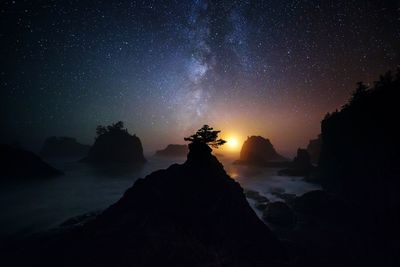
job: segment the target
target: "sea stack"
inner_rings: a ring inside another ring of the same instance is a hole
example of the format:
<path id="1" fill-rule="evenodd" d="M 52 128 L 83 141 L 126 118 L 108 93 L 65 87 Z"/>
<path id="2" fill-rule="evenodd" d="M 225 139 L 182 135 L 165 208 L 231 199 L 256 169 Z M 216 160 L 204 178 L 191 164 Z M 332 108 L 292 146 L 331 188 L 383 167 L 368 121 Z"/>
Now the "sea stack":
<path id="1" fill-rule="evenodd" d="M 146 160 L 143 154 L 143 149 L 141 141 L 136 135 L 131 135 L 128 130 L 123 128 L 123 122 L 119 122 L 108 127 L 98 126 L 97 129 L 97 137 L 94 144 L 89 151 L 88 156 L 81 161 L 92 163 L 131 163 L 138 164 L 145 163 Z"/>
<path id="2" fill-rule="evenodd" d="M 244 143 L 241 150 L 240 155 L 240 159 L 235 163 L 239 164 L 260 165 L 272 165 L 277 164 L 288 161 L 286 158 L 278 154 L 269 139 L 265 138 L 261 136 L 250 136 Z"/>
<path id="3" fill-rule="evenodd" d="M 311 160 L 311 161 L 313 164 L 317 164 L 318 163 L 321 149 L 321 136 L 318 136 L 318 138 L 310 140 L 308 145 L 307 147 L 307 151 L 310 156 Z"/>
<path id="4" fill-rule="evenodd" d="M 310 174 L 314 168 L 314 166 L 312 165 L 310 156 L 307 150 L 305 149 L 300 148 L 297 150 L 297 154 L 293 161 L 290 163 L 289 168 L 281 170 L 277 173 L 280 175 L 297 176 L 306 176 Z"/>

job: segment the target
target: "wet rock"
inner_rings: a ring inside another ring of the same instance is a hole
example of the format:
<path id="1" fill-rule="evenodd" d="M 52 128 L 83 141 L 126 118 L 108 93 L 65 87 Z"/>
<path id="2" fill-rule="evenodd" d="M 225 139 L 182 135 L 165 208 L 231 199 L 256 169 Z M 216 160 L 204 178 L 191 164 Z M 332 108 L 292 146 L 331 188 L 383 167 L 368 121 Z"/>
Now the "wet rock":
<path id="1" fill-rule="evenodd" d="M 246 197 L 255 200 L 257 202 L 263 203 L 265 202 L 269 202 L 269 199 L 267 197 L 260 195 L 260 193 L 256 191 L 252 190 L 245 190 L 245 193 Z"/>
<path id="2" fill-rule="evenodd" d="M 256 209 L 263 211 L 265 210 L 268 204 L 268 202 L 261 202 L 263 203 L 258 203 L 255 205 Z"/>

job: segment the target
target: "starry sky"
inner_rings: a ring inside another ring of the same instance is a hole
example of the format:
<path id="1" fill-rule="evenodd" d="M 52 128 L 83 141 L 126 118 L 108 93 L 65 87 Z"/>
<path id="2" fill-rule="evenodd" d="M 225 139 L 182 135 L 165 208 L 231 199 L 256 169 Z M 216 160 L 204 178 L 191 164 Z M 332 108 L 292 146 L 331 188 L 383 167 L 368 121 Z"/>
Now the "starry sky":
<path id="1" fill-rule="evenodd" d="M 303 147 L 319 133 L 321 120 L 326 113 L 342 106 L 359 80 L 371 83 L 387 70 L 396 68 L 400 61 L 400 1 L 285 1 L 281 0 L 261 1 L 208 1 L 204 0 L 158 1 L 15 1 L 0 2 L 0 87 L 1 135 L 3 142 L 17 141 L 26 146 L 39 145 L 48 135 L 72 136 L 84 143 L 93 143 L 96 125 L 124 121 L 130 132 L 135 133 L 141 138 L 146 152 L 158 149 L 170 143 L 183 143 L 183 137 L 206 123 L 222 130 L 225 136 L 234 135 L 242 141 L 249 135 L 260 135 L 270 138 L 277 149 L 285 155 L 292 155 L 299 145 Z"/>

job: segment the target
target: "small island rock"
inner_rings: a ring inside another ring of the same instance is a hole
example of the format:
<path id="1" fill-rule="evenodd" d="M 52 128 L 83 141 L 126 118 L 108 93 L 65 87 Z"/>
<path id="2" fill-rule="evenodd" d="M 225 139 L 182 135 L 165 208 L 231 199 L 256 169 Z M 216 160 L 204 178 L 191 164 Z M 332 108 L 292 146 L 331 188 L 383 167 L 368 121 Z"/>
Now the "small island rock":
<path id="1" fill-rule="evenodd" d="M 97 137 L 94 144 L 89 151 L 88 156 L 81 161 L 92 163 L 133 163 L 138 164 L 145 163 L 146 160 L 143 154 L 143 149 L 141 141 L 136 135 L 131 135 L 127 130 L 123 128 L 123 122 L 119 122 L 107 127 L 99 126 L 97 129 Z"/>
<path id="2" fill-rule="evenodd" d="M 276 166 L 274 165 L 280 166 L 283 162 L 284 166 L 287 161 L 287 159 L 276 152 L 276 151 L 270 140 L 260 136 L 251 136 L 245 141 L 242 147 L 240 154 L 240 159 L 234 163 L 239 164 L 259 165 Z"/>

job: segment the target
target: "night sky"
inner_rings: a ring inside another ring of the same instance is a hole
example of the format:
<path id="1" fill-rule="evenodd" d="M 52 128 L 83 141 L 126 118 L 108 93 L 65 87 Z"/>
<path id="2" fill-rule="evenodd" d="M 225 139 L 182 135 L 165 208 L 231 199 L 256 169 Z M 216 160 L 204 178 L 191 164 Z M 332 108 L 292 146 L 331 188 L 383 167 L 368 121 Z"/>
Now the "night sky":
<path id="1" fill-rule="evenodd" d="M 399 1 L 194 1 L 16 1 L 0 2 L 0 44 L 1 132 L 2 142 L 18 141 L 24 146 L 40 145 L 44 138 L 51 135 L 75 137 L 83 143 L 93 143 L 96 125 L 124 121 L 130 132 L 135 133 L 141 138 L 146 151 L 158 149 L 170 143 L 183 143 L 183 137 L 206 123 L 224 131 L 224 136 L 235 135 L 241 140 L 253 134 L 267 136 L 283 154 L 290 155 L 300 146 L 304 146 L 319 133 L 321 120 L 326 113 L 341 107 L 358 81 L 373 82 L 382 73 L 397 66 L 400 61 L 400 36 Z"/>

